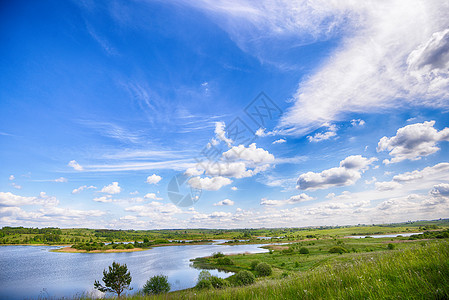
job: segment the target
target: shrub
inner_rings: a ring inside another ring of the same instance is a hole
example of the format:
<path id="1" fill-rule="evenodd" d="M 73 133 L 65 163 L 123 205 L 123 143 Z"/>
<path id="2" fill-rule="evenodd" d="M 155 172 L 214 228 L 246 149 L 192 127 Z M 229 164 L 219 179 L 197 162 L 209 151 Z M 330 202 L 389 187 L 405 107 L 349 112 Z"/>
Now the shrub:
<path id="1" fill-rule="evenodd" d="M 202 279 L 204 280 L 199 280 L 196 285 L 195 288 L 200 289 L 210 289 L 212 288 L 212 284 L 210 280 Z"/>
<path id="2" fill-rule="evenodd" d="M 157 294 L 166 293 L 170 291 L 170 284 L 169 284 L 167 276 L 161 275 L 158 275 L 151 277 L 146 283 L 143 288 L 143 293 L 147 295 L 150 294 Z"/>
<path id="3" fill-rule="evenodd" d="M 213 253 L 213 258 L 220 258 L 226 256 L 224 254 L 220 252 L 215 252 L 217 253 Z"/>
<path id="4" fill-rule="evenodd" d="M 126 244 L 125 247 L 127 249 L 134 249 L 134 248 L 133 244 L 129 243 L 130 244 Z"/>
<path id="5" fill-rule="evenodd" d="M 221 258 L 217 259 L 217 264 L 220 265 L 232 265 L 234 264 L 232 260 L 228 257 L 223 257 L 225 258 Z"/>
<path id="6" fill-rule="evenodd" d="M 251 262 L 250 265 L 251 270 L 254 270 L 256 266 L 261 262 L 257 260 L 255 260 Z"/>
<path id="7" fill-rule="evenodd" d="M 387 246 L 388 251 L 389 250 L 392 250 L 396 247 L 391 243 L 390 242 Z"/>
<path id="8" fill-rule="evenodd" d="M 263 263 L 259 263 L 255 268 L 255 270 L 259 276 L 270 276 L 272 274 L 272 270 L 271 266 L 266 263 L 262 262 Z"/>
<path id="9" fill-rule="evenodd" d="M 202 270 L 199 274 L 198 278 L 198 282 L 202 280 L 210 280 L 210 279 L 212 276 L 209 271 L 205 270 Z"/>
<path id="10" fill-rule="evenodd" d="M 341 254 L 344 253 L 348 253 L 348 250 L 346 248 L 339 246 L 336 246 L 332 247 L 329 251 L 329 253 L 337 253 Z"/>
<path id="11" fill-rule="evenodd" d="M 299 251 L 300 254 L 309 254 L 309 250 L 307 248 L 303 247 L 301 247 Z"/>
<path id="12" fill-rule="evenodd" d="M 282 253 L 285 254 L 292 254 L 293 253 L 293 249 L 290 247 L 287 249 L 282 250 Z"/>
<path id="13" fill-rule="evenodd" d="M 243 271 L 239 271 L 235 276 L 235 281 L 236 285 L 249 285 L 255 282 L 255 278 L 254 274 L 249 271 L 245 270 L 241 270 Z"/>
<path id="14" fill-rule="evenodd" d="M 211 276 L 209 280 L 213 288 L 217 288 L 218 289 L 226 287 L 230 285 L 229 282 L 224 279 L 215 276 Z"/>

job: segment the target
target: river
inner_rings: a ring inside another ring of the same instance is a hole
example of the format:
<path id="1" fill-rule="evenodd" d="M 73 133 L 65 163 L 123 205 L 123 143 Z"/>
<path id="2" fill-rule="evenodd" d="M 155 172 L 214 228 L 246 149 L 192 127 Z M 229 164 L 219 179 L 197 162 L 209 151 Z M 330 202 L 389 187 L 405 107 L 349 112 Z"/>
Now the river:
<path id="1" fill-rule="evenodd" d="M 146 281 L 152 276 L 162 274 L 167 276 L 173 290 L 178 290 L 193 287 L 196 283 L 198 275 L 200 271 L 191 267 L 190 259 L 198 257 L 208 256 L 215 252 L 221 252 L 228 254 L 249 252 L 255 254 L 269 251 L 259 247 L 263 245 L 223 245 L 209 244 L 207 245 L 192 245 L 157 247 L 146 251 L 122 253 L 66 253 L 50 252 L 50 250 L 60 248 L 55 246 L 0 246 L 0 299 L 27 299 L 73 297 L 84 293 L 101 296 L 99 292 L 93 289 L 93 284 L 95 280 L 101 281 L 103 271 L 114 261 L 127 264 L 132 277 L 131 287 L 136 291 L 142 288 Z M 210 269 L 211 274 L 224 278 L 232 274 Z"/>

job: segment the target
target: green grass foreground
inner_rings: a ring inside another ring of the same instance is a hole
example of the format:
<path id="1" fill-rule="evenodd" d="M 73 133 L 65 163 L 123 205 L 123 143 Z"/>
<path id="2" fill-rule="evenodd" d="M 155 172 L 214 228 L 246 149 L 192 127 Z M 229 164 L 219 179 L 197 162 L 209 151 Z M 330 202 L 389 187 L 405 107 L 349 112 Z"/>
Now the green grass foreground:
<path id="1" fill-rule="evenodd" d="M 449 299 L 449 244 L 446 239 L 442 241 L 423 242 L 404 249 L 369 253 L 351 253 L 339 255 L 346 260 L 334 260 L 303 272 L 290 273 L 286 278 L 275 274 L 276 278 L 259 279 L 256 283 L 250 286 L 207 290 L 190 289 L 157 296 L 148 296 L 143 299 L 394 299 Z M 136 295 L 127 297 L 126 299 L 141 299 L 141 296 Z"/>

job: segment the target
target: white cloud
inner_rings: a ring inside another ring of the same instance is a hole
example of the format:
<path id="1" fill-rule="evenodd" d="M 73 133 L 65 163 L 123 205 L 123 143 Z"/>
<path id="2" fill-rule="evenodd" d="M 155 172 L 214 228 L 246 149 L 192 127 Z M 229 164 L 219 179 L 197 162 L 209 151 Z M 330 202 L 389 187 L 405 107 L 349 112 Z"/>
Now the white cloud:
<path id="1" fill-rule="evenodd" d="M 253 143 L 246 147 L 244 145 L 234 146 L 229 150 L 223 153 L 223 158 L 230 160 L 243 160 L 257 164 L 264 163 L 270 163 L 274 161 L 274 156 L 270 153 L 262 148 L 257 148 L 256 144 Z"/>
<path id="2" fill-rule="evenodd" d="M 359 155 L 354 156 L 349 156 L 340 162 L 340 167 L 332 168 L 319 173 L 309 172 L 300 175 L 297 182 L 299 189 L 306 190 L 323 189 L 335 186 L 344 186 L 351 185 L 361 178 L 361 172 L 365 171 L 373 162 L 377 160 L 376 158 L 366 158 Z"/>
<path id="3" fill-rule="evenodd" d="M 80 188 L 76 188 L 72 190 L 72 194 L 78 194 L 82 192 L 83 190 L 88 189 L 96 189 L 96 187 L 95 186 L 91 186 L 84 185 L 82 186 L 78 187 Z"/>
<path id="4" fill-rule="evenodd" d="M 200 189 L 212 191 L 216 191 L 220 189 L 222 187 L 231 184 L 232 182 L 233 181 L 228 178 L 220 176 L 209 178 L 211 177 L 200 178 L 202 177 L 193 177 L 188 180 L 188 184 L 192 187 L 198 189 Z"/>
<path id="5" fill-rule="evenodd" d="M 376 182 L 375 184 L 375 188 L 380 191 L 384 191 L 393 190 L 401 187 L 402 186 L 400 183 L 392 181 L 388 182 Z"/>
<path id="6" fill-rule="evenodd" d="M 361 119 L 354 119 L 352 120 L 351 121 L 351 125 L 354 127 L 358 126 L 362 126 L 365 125 L 365 121 Z"/>
<path id="7" fill-rule="evenodd" d="M 16 189 L 22 189 L 22 186 L 17 184 L 14 182 L 12 182 L 11 185 Z"/>
<path id="8" fill-rule="evenodd" d="M 52 181 L 60 183 L 64 183 L 68 181 L 66 178 L 62 177 L 58 178 Z"/>
<path id="9" fill-rule="evenodd" d="M 188 168 L 185 172 L 186 175 L 191 176 L 199 176 L 203 174 L 204 172 L 204 170 L 200 170 L 196 168 L 192 167 L 193 168 Z"/>
<path id="10" fill-rule="evenodd" d="M 408 125 L 397 130 L 396 135 L 390 138 L 385 136 L 381 138 L 378 144 L 377 151 L 380 152 L 385 150 L 389 151 L 389 155 L 393 157 L 390 161 L 386 160 L 385 163 L 396 163 L 407 159 L 412 160 L 416 160 L 421 159 L 421 157 L 430 155 L 438 151 L 440 149 L 435 145 L 441 141 L 449 141 L 449 128 L 446 128 L 440 131 L 434 128 L 435 121 L 425 121 L 427 122 Z"/>
<path id="11" fill-rule="evenodd" d="M 113 200 L 111 195 L 105 195 L 107 196 L 102 196 L 94 198 L 93 201 L 98 202 L 106 203 L 110 203 L 114 201 L 115 200 Z"/>
<path id="12" fill-rule="evenodd" d="M 286 139 L 280 139 L 273 141 L 272 144 L 277 144 L 286 143 Z"/>
<path id="13" fill-rule="evenodd" d="M 154 193 L 147 193 L 144 197 L 145 199 L 158 200 L 163 200 L 162 198 L 156 197 L 158 196 Z"/>
<path id="14" fill-rule="evenodd" d="M 73 160 L 69 162 L 68 165 L 69 166 L 73 168 L 74 170 L 78 171 L 82 171 L 83 169 L 83 167 L 74 160 Z"/>
<path id="15" fill-rule="evenodd" d="M 292 132 L 303 133 L 315 128 L 321 123 L 342 120 L 350 112 L 374 112 L 396 107 L 417 106 L 447 107 L 449 98 L 448 35 L 449 19 L 445 16 L 448 8 L 448 3 L 439 1 L 390 1 L 380 9 L 373 9 L 374 1 L 335 2 L 312 6 L 305 3 L 295 3 L 294 21 L 302 18 L 309 19 L 329 17 L 332 21 L 328 23 L 337 28 L 343 25 L 350 29 L 345 33 L 341 44 L 313 75 L 301 83 L 295 96 L 296 103 L 283 117 L 281 124 Z M 319 30 L 321 34 L 326 34 L 326 27 L 320 28 L 321 23 L 317 22 L 313 29 Z M 301 33 L 310 33 L 306 27 L 306 32 L 297 30 Z M 282 14 L 288 14 L 282 9 Z"/>
<path id="16" fill-rule="evenodd" d="M 372 177 L 372 179 L 370 180 L 365 180 L 365 184 L 369 185 L 370 184 L 374 183 L 378 180 L 377 179 L 376 177 Z"/>
<path id="17" fill-rule="evenodd" d="M 230 188 L 232 189 L 231 190 L 235 191 L 239 189 L 238 188 L 234 186 Z"/>
<path id="18" fill-rule="evenodd" d="M 212 145 L 215 145 L 219 143 L 219 141 L 223 141 L 229 147 L 231 147 L 233 142 L 231 138 L 230 140 L 226 135 L 226 126 L 224 122 L 215 122 L 215 139 L 214 139 L 211 141 Z"/>
<path id="19" fill-rule="evenodd" d="M 337 129 L 336 125 L 332 125 L 326 124 L 323 126 L 327 127 L 327 131 L 320 133 L 316 133 L 315 135 L 311 136 L 307 136 L 307 138 L 309 141 L 310 142 L 320 142 L 326 140 L 328 140 L 333 137 L 336 136 Z"/>
<path id="20" fill-rule="evenodd" d="M 439 197 L 437 196 L 449 197 L 449 184 L 445 183 L 443 183 L 441 184 L 435 185 L 431 191 L 430 192 L 431 195 L 435 196 Z"/>
<path id="21" fill-rule="evenodd" d="M 213 204 L 215 206 L 232 206 L 234 205 L 234 201 L 233 201 L 229 199 L 225 199 L 223 200 Z"/>
<path id="22" fill-rule="evenodd" d="M 162 177 L 158 175 L 154 174 L 149 176 L 148 175 L 146 182 L 149 184 L 156 184 L 162 180 Z"/>
<path id="23" fill-rule="evenodd" d="M 137 191 L 131 192 L 130 191 L 130 195 L 136 195 L 140 193 L 136 190 Z"/>
<path id="24" fill-rule="evenodd" d="M 289 204 L 294 204 L 314 200 L 315 198 L 308 195 L 304 193 L 300 193 L 302 194 L 292 196 L 288 199 L 284 200 L 270 200 L 266 198 L 262 198 L 260 204 L 260 205 L 271 206 L 281 206 Z"/>
<path id="25" fill-rule="evenodd" d="M 10 182 L 11 181 L 15 179 L 15 176 L 14 175 L 10 175 L 9 178 Z"/>
<path id="26" fill-rule="evenodd" d="M 51 196 L 47 196 L 45 192 L 41 192 L 38 197 L 26 197 L 13 194 L 9 192 L 0 192 L 0 206 L 18 206 L 33 205 L 54 206 L 59 204 L 59 202 L 56 198 Z"/>
<path id="27" fill-rule="evenodd" d="M 206 175 L 216 176 L 221 175 L 219 176 L 229 177 L 242 178 L 254 176 L 255 172 L 253 170 L 247 169 L 245 162 L 219 162 L 214 164 L 209 165 L 206 171 Z"/>
<path id="28" fill-rule="evenodd" d="M 113 194 L 117 194 L 121 192 L 121 188 L 118 183 L 119 182 L 112 182 L 112 184 L 108 185 L 103 187 L 100 192 L 104 193 Z"/>

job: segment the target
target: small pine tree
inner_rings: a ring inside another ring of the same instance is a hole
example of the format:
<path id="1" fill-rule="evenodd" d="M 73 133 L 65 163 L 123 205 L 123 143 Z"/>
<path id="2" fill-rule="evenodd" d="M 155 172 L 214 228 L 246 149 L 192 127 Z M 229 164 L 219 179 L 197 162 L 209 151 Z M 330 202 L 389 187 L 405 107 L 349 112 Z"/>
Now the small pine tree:
<path id="1" fill-rule="evenodd" d="M 121 294 L 124 290 L 132 290 L 129 286 L 131 282 L 132 278 L 126 264 L 122 265 L 113 261 L 112 266 L 109 266 L 109 271 L 103 270 L 103 281 L 105 286 L 101 285 L 98 281 L 95 281 L 94 284 L 95 289 L 97 289 L 102 292 L 110 292 L 117 293 L 119 298 Z"/>

